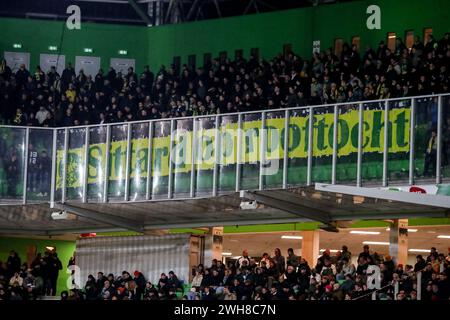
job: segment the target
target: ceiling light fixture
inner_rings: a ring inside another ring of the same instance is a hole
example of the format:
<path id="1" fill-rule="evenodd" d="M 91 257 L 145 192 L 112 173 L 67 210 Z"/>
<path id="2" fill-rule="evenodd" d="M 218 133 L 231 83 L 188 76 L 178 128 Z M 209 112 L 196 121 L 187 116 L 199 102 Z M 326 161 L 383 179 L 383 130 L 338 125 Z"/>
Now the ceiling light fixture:
<path id="1" fill-rule="evenodd" d="M 361 243 L 369 245 L 382 245 L 389 246 L 390 243 L 389 242 L 385 242 L 369 241 L 364 241 Z"/>
<path id="2" fill-rule="evenodd" d="M 282 239 L 286 239 L 299 240 L 303 239 L 303 237 L 301 236 L 294 236 L 285 235 L 281 236 Z"/>
<path id="3" fill-rule="evenodd" d="M 357 230 L 353 230 L 349 232 L 352 234 L 369 235 L 378 235 L 381 233 L 377 231 L 365 231 Z"/>
<path id="4" fill-rule="evenodd" d="M 427 249 L 410 249 L 407 251 L 412 252 L 416 252 L 427 253 L 431 251 Z"/>

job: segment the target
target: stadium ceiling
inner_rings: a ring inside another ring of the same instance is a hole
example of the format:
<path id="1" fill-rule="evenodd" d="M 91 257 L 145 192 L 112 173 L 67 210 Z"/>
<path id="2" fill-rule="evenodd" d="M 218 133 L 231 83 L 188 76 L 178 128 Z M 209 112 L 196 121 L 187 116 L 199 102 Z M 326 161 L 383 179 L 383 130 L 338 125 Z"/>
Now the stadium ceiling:
<path id="1" fill-rule="evenodd" d="M 8 17 L 33 18 L 60 20 L 65 20 L 68 15 L 66 11 L 67 7 L 74 4 L 80 6 L 82 21 L 89 22 L 123 23 L 128 24 L 141 24 L 152 26 L 226 17 L 283 10 L 341 2 L 360 1 L 358 0 L 238 0 L 38 0 L 2 0 L 2 5 L 0 9 L 0 16 Z"/>
<path id="2" fill-rule="evenodd" d="M 53 235 L 130 230 L 140 232 L 176 228 L 196 228 L 217 226 L 289 223 L 319 221 L 323 230 L 332 231 L 348 226 L 349 221 L 360 220 L 384 220 L 421 217 L 436 218 L 448 217 L 450 212 L 450 197 L 410 194 L 401 192 L 383 191 L 372 189 L 318 184 L 314 187 L 308 187 L 280 190 L 245 191 L 238 193 L 233 193 L 212 198 L 159 200 L 138 202 L 114 203 L 92 203 L 70 202 L 50 208 L 48 204 L 0 205 L 0 233 L 11 234 Z M 65 211 L 69 214 L 64 219 L 53 220 L 52 213 L 56 211 Z"/>

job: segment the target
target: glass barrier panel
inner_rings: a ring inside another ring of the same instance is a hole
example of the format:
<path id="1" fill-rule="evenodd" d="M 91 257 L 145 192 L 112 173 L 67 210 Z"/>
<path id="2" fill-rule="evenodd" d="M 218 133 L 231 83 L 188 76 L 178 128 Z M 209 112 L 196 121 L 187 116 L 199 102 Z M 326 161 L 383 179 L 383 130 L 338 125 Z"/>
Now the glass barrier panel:
<path id="1" fill-rule="evenodd" d="M 176 198 L 187 198 L 190 194 L 190 186 L 192 163 L 192 145 L 193 123 L 193 119 L 183 119 L 181 120 L 176 120 L 174 125 L 175 129 L 173 149 L 174 153 L 172 157 L 173 159 L 173 196 Z"/>
<path id="2" fill-rule="evenodd" d="M 387 165 L 388 173 L 388 179 L 389 183 L 409 184 L 409 170 L 410 148 L 410 136 L 411 114 L 411 99 L 406 99 L 404 100 L 389 101 L 389 122 L 388 161 Z"/>
<path id="3" fill-rule="evenodd" d="M 285 121 L 285 111 L 281 111 L 277 112 L 272 112 L 266 113 L 266 121 L 264 137 L 265 141 L 264 148 L 263 175 L 263 184 L 264 188 L 281 188 L 283 185 L 283 171 L 284 143 Z"/>
<path id="4" fill-rule="evenodd" d="M 238 115 L 223 115 L 220 119 L 219 152 L 220 150 L 219 162 L 218 193 L 226 193 L 231 191 L 235 191 L 236 183 L 237 144 L 238 130 Z"/>
<path id="5" fill-rule="evenodd" d="M 141 200 L 146 198 L 146 184 L 148 175 L 147 171 L 148 165 L 148 155 L 149 123 L 136 123 L 131 125 L 131 150 L 129 188 L 129 200 L 132 201 Z"/>
<path id="6" fill-rule="evenodd" d="M 96 202 L 102 202 L 104 195 L 104 185 L 106 180 L 106 176 L 105 172 L 106 168 L 106 150 L 107 126 L 98 126 L 94 127 L 90 127 L 89 130 L 90 137 L 89 138 L 89 148 L 88 171 L 87 180 L 88 178 L 88 192 L 87 196 L 89 201 Z"/>
<path id="7" fill-rule="evenodd" d="M 212 194 L 213 182 L 213 176 L 215 161 L 216 150 L 215 149 L 215 117 L 206 117 L 197 119 L 197 124 L 196 141 L 197 149 L 195 153 L 196 157 L 196 195 Z"/>
<path id="8" fill-rule="evenodd" d="M 82 198 L 83 194 L 84 175 L 85 157 L 85 148 L 86 128 L 73 128 L 69 130 L 69 137 L 68 152 L 67 165 L 66 180 L 67 200 L 78 200 Z"/>
<path id="9" fill-rule="evenodd" d="M 450 177 L 450 95 L 442 96 L 442 147 L 441 168 L 442 180 L 448 182 Z"/>
<path id="10" fill-rule="evenodd" d="M 363 148 L 361 168 L 361 178 L 362 184 L 369 185 L 382 185 L 383 181 L 383 164 L 385 131 L 385 102 L 363 103 L 363 123 L 362 138 Z"/>
<path id="11" fill-rule="evenodd" d="M 124 197 L 125 187 L 126 165 L 127 141 L 127 125 L 115 125 L 111 126 L 110 141 L 109 170 L 108 195 L 108 199 L 115 200 L 122 200 Z"/>
<path id="12" fill-rule="evenodd" d="M 332 168 L 332 155 L 333 149 L 332 140 L 333 134 L 334 108 L 332 105 L 327 107 L 318 107 L 313 109 L 314 114 L 313 131 L 313 150 L 311 183 L 320 182 L 331 182 Z"/>
<path id="13" fill-rule="evenodd" d="M 152 199 L 166 199 L 168 196 L 169 165 L 170 157 L 169 159 L 170 145 L 170 130 L 171 128 L 170 121 L 155 121 L 153 124 L 152 159 Z"/>
<path id="14" fill-rule="evenodd" d="M 23 176 L 24 172 L 25 142 L 26 130 L 21 128 L 3 127 L 0 130 L 0 198 L 6 202 L 21 202 L 23 195 Z"/>
<path id="15" fill-rule="evenodd" d="M 336 184 L 350 184 L 355 185 L 357 178 L 358 139 L 359 127 L 359 104 L 349 104 L 347 105 L 342 105 L 338 107 L 337 147 L 336 168 Z M 330 129 L 330 136 L 333 137 L 334 123 Z"/>
<path id="16" fill-rule="evenodd" d="M 52 164 L 53 130 L 31 129 L 30 130 L 28 149 L 27 188 L 27 200 L 34 202 L 39 201 L 45 202 L 50 200 L 51 178 Z"/>
<path id="17" fill-rule="evenodd" d="M 242 121 L 242 145 L 243 145 L 241 153 L 241 175 L 240 188 L 241 190 L 254 189 L 259 189 L 260 155 L 260 136 L 262 124 L 262 113 L 243 114 Z"/>
<path id="18" fill-rule="evenodd" d="M 290 111 L 289 124 L 288 151 L 288 169 L 287 180 L 288 186 L 294 186 L 305 185 L 307 182 L 307 173 L 309 134 L 309 109 L 306 108 L 292 110 Z M 284 132 L 282 138 L 284 141 Z"/>
<path id="19" fill-rule="evenodd" d="M 63 162 L 64 158 L 65 138 L 65 130 L 63 129 L 57 129 L 57 143 L 56 150 L 57 148 L 56 155 L 56 178 L 55 193 L 54 197 L 55 201 L 61 201 L 62 197 L 63 179 L 63 174 L 64 166 Z"/>

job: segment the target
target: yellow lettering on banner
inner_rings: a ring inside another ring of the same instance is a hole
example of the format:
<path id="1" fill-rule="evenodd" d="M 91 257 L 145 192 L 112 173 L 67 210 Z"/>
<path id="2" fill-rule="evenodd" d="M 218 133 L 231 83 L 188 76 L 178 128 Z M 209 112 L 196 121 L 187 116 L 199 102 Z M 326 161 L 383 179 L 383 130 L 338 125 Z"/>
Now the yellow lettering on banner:
<path id="1" fill-rule="evenodd" d="M 308 131 L 308 121 L 309 117 L 290 117 L 289 126 L 290 126 L 288 142 L 289 142 L 289 150 L 288 154 L 289 158 L 306 158 L 308 155 L 308 143 L 307 139 Z"/>
<path id="2" fill-rule="evenodd" d="M 174 138 L 174 148 L 175 154 L 173 155 L 174 173 L 186 173 L 191 171 L 192 153 L 192 131 L 182 130 L 178 129 L 177 132 L 178 133 Z"/>
<path id="3" fill-rule="evenodd" d="M 275 118 L 271 119 L 266 119 L 266 145 L 265 160 L 273 160 L 282 159 L 284 156 L 283 149 L 284 151 L 284 147 L 281 142 L 284 141 L 284 122 L 285 122 L 284 118 Z"/>
<path id="4" fill-rule="evenodd" d="M 170 140 L 170 136 L 163 137 L 153 138 L 152 145 L 153 143 L 152 158 L 152 177 L 167 176 L 169 173 L 169 158 Z"/>
<path id="5" fill-rule="evenodd" d="M 250 163 L 254 164 L 258 162 L 260 157 L 260 135 L 261 121 L 259 120 L 253 121 L 243 122 L 243 138 L 242 136 L 243 149 L 241 153 L 241 163 Z"/>
<path id="6" fill-rule="evenodd" d="M 197 143 L 196 162 L 196 166 L 197 170 L 212 170 L 216 161 L 215 156 L 215 129 L 202 129 L 197 130 Z"/>
<path id="7" fill-rule="evenodd" d="M 218 151 L 220 155 L 219 160 L 221 165 L 230 165 L 236 163 L 237 155 L 237 146 L 238 130 L 237 132 L 238 124 L 236 123 L 228 123 L 225 125 L 220 127 L 220 142 Z"/>
<path id="8" fill-rule="evenodd" d="M 335 125 L 333 113 L 314 115 L 313 132 L 313 157 L 331 156 L 333 151 L 333 126 L 338 125 L 338 157 L 356 154 L 358 147 L 358 135 L 359 113 L 356 109 L 339 114 L 339 121 Z M 196 133 L 197 145 L 195 161 L 196 170 L 212 170 L 216 162 L 216 152 L 218 152 L 219 165 L 231 165 L 237 162 L 238 135 L 237 122 L 220 125 L 218 151 L 215 145 L 215 128 L 199 128 Z M 382 153 L 384 146 L 384 110 L 364 110 L 363 119 L 363 149 L 365 153 Z M 410 108 L 394 108 L 389 111 L 390 129 L 389 153 L 409 152 Z M 291 116 L 289 120 L 288 154 L 290 158 L 308 158 L 308 116 Z M 260 156 L 261 120 L 242 121 L 241 163 L 258 163 Z M 179 130 L 174 138 L 174 173 L 190 173 L 193 148 L 193 132 Z M 266 160 L 284 159 L 284 118 L 268 118 L 266 122 Z M 170 136 L 152 138 L 152 177 L 157 178 L 169 175 Z M 127 141 L 112 141 L 110 147 L 109 181 L 121 180 L 125 178 Z M 130 178 L 147 176 L 148 138 L 132 139 L 131 165 Z M 68 160 L 66 186 L 70 188 L 81 187 L 83 177 L 84 147 L 68 149 Z M 88 183 L 100 183 L 105 179 L 105 143 L 91 144 Z M 62 188 L 63 150 L 58 150 L 56 157 L 57 161 L 56 172 L 56 189 Z"/>

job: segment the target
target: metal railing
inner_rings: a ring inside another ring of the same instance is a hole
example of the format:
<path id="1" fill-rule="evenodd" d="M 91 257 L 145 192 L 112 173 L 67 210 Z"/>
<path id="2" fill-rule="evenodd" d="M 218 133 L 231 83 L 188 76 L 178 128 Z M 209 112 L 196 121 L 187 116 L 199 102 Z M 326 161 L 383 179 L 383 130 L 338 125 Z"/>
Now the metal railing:
<path id="1" fill-rule="evenodd" d="M 438 184 L 449 175 L 442 165 L 447 166 L 447 156 L 443 130 L 450 112 L 450 94 L 378 100 L 223 114 L 59 128 L 0 126 L 0 194 L 3 203 L 61 202 L 73 201 L 90 202 L 117 202 L 191 198 L 213 196 L 245 190 L 284 189 L 296 186 L 307 186 L 317 182 L 328 182 L 332 184 L 371 185 L 387 186 L 398 184 L 413 184 L 425 178 L 418 173 L 421 167 L 432 177 L 434 183 Z M 39 162 L 45 150 L 51 165 L 33 163 L 34 159 Z M 16 154 L 18 170 L 11 170 L 12 154 Z M 35 178 L 45 173 L 45 183 Z M 431 153 L 426 152 L 431 142 Z M 437 133 L 433 141 L 432 130 Z M 38 184 L 40 192 L 35 191 Z"/>

